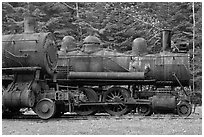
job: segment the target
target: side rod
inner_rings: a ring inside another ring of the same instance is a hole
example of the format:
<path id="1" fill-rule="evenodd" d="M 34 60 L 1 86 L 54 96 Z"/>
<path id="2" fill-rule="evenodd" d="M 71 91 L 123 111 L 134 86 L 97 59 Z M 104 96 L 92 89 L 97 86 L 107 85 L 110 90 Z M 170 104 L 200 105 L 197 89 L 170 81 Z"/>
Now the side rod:
<path id="1" fill-rule="evenodd" d="M 188 95 L 185 90 L 183 86 L 179 80 L 175 73 L 172 73 L 173 77 L 174 76 L 181 87 L 185 95 L 188 96 Z"/>

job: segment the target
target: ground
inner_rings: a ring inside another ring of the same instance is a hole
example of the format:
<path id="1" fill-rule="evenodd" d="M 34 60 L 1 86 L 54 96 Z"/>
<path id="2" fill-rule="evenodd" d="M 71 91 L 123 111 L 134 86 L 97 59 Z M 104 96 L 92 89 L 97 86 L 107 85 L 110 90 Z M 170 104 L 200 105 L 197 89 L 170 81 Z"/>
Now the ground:
<path id="1" fill-rule="evenodd" d="M 196 109 L 196 114 L 192 114 L 189 118 L 182 118 L 174 115 L 168 114 L 164 115 L 162 114 L 158 114 L 148 117 L 139 116 L 135 113 L 134 115 L 130 114 L 120 117 L 115 117 L 102 114 L 98 114 L 98 116 L 93 116 L 85 117 L 73 115 L 66 115 L 61 118 L 52 119 L 48 120 L 42 120 L 35 117 L 34 118 L 28 117 L 25 119 L 20 118 L 18 119 L 2 119 L 2 134 L 5 135 L 202 135 L 202 111 L 201 107 Z"/>

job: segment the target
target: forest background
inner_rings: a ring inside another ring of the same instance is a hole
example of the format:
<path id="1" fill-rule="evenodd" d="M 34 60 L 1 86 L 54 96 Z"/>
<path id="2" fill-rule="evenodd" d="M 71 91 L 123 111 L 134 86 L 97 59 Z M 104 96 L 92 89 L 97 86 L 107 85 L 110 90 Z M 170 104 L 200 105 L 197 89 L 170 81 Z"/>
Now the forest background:
<path id="1" fill-rule="evenodd" d="M 173 34 L 172 39 L 172 44 L 188 43 L 189 51 L 191 58 L 191 70 L 193 75 L 193 67 L 194 65 L 195 87 L 195 91 L 201 92 L 202 88 L 202 2 L 195 2 L 193 7 L 193 2 L 76 2 L 22 2 L 2 2 L 2 34 L 14 34 L 23 32 L 23 22 L 25 13 L 29 13 L 35 17 L 37 22 L 36 32 L 53 32 L 57 37 L 58 46 L 63 37 L 69 35 L 73 36 L 79 43 L 82 42 L 85 37 L 89 35 L 94 35 L 100 38 L 104 45 L 116 49 L 121 52 L 125 52 L 131 50 L 132 42 L 136 37 L 142 37 L 146 39 L 148 47 L 149 53 L 157 53 L 161 50 L 160 37 L 160 31 L 166 28 L 171 29 Z M 195 16 L 195 56 L 193 59 L 193 26 L 194 22 L 193 13 L 193 8 L 194 6 Z"/>

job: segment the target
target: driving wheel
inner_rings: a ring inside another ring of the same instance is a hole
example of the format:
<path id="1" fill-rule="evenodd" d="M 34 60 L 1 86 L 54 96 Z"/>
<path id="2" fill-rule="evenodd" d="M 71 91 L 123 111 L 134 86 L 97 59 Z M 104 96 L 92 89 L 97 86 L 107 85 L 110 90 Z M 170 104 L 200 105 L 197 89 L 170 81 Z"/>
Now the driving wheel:
<path id="1" fill-rule="evenodd" d="M 96 93 L 93 89 L 89 88 L 80 88 L 79 91 L 81 96 L 84 96 L 82 97 L 81 98 L 81 103 L 96 102 L 98 101 L 98 97 Z M 79 106 L 75 107 L 75 112 L 80 115 L 85 116 L 89 115 L 93 115 L 96 111 L 97 110 L 96 106 Z"/>
<path id="2" fill-rule="evenodd" d="M 119 87 L 113 87 L 109 89 L 108 89 L 107 93 L 106 91 L 103 97 L 103 101 L 109 103 L 119 103 L 117 104 L 112 105 L 112 104 L 104 106 L 105 111 L 111 115 L 116 116 L 124 115 L 125 114 L 129 111 L 129 107 L 126 105 L 124 103 L 127 97 L 128 98 L 130 96 L 129 91 L 127 89 Z"/>

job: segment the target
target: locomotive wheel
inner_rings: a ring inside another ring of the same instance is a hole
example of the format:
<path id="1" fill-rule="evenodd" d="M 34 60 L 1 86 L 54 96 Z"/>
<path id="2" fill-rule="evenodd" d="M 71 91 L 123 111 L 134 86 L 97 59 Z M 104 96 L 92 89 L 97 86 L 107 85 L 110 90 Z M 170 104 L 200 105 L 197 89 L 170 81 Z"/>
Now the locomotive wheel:
<path id="1" fill-rule="evenodd" d="M 103 97 L 103 102 L 118 103 L 122 103 L 124 102 L 126 98 L 130 96 L 129 91 L 127 89 L 119 87 L 113 87 L 109 89 L 108 89 L 107 93 L 106 91 Z M 118 116 L 126 114 L 128 111 L 129 113 L 129 107 L 127 105 L 123 104 L 119 104 L 117 105 L 110 105 L 104 106 L 105 111 L 111 115 L 116 116 Z"/>
<path id="2" fill-rule="evenodd" d="M 45 98 L 43 99 L 42 99 L 36 104 L 35 111 L 40 118 L 43 119 L 48 119 L 54 116 L 54 115 L 56 111 L 56 107 L 55 102 L 54 103 L 51 99 Z"/>
<path id="3" fill-rule="evenodd" d="M 153 113 L 152 108 L 150 105 L 144 104 L 143 105 L 139 105 L 137 109 L 138 109 L 138 113 L 141 115 L 145 116 L 149 116 Z"/>
<path id="4" fill-rule="evenodd" d="M 178 115 L 183 117 L 187 117 L 191 114 L 192 110 L 192 107 L 191 106 L 188 102 L 184 101 L 186 102 L 182 102 L 177 105 L 177 111 Z"/>
<path id="5" fill-rule="evenodd" d="M 95 114 L 97 109 L 96 106 L 80 106 L 75 108 L 75 112 L 79 115 L 80 115 L 84 116 L 91 115 Z M 96 93 L 93 89 L 87 88 L 80 88 L 79 91 L 80 89 L 81 93 L 82 91 L 85 96 L 84 98 L 86 98 L 86 102 L 96 102 L 98 101 L 98 97 Z"/>

